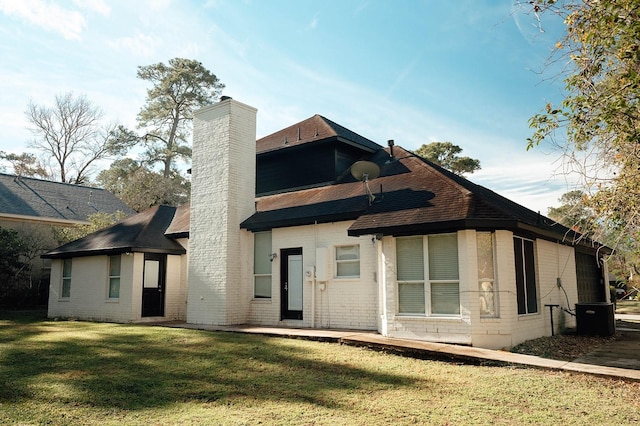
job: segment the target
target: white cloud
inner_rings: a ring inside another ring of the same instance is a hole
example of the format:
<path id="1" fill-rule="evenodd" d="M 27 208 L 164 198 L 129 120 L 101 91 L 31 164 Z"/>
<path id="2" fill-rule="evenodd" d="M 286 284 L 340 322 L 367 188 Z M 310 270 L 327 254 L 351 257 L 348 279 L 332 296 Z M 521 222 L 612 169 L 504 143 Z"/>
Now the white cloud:
<path id="1" fill-rule="evenodd" d="M 157 12 L 166 10 L 167 9 L 171 6 L 172 2 L 172 0 L 148 0 L 146 3 L 146 8 L 153 11 Z"/>
<path id="2" fill-rule="evenodd" d="M 33 25 L 40 27 L 46 30 L 61 34 L 65 39 L 72 40 L 80 40 L 82 31 L 87 27 L 86 21 L 81 13 L 68 9 L 63 8 L 56 4 L 50 3 L 43 0 L 24 0 L 20 1 L 6 0 L 0 0 L 0 11 L 9 16 L 13 16 L 25 20 Z"/>
<path id="3" fill-rule="evenodd" d="M 161 46 L 161 41 L 148 34 L 144 34 L 139 31 L 136 31 L 135 35 L 131 36 L 118 38 L 107 43 L 117 51 L 126 51 L 137 56 L 144 57 L 149 57 L 153 55 L 160 44 Z"/>
<path id="4" fill-rule="evenodd" d="M 308 25 L 307 24 L 306 30 L 314 30 L 317 28 L 318 24 L 318 14 L 316 14 L 311 20 Z"/>
<path id="5" fill-rule="evenodd" d="M 74 2 L 78 7 L 96 12 L 104 16 L 109 16 L 111 12 L 111 7 L 102 0 L 74 0 Z"/>

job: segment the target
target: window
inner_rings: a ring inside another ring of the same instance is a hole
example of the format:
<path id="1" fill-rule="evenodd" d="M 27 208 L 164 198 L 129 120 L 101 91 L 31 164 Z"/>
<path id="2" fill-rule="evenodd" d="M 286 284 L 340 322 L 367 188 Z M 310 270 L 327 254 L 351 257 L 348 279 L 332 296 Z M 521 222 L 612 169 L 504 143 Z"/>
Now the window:
<path id="1" fill-rule="evenodd" d="M 72 263 L 72 259 L 64 259 L 63 262 L 62 280 L 61 293 L 61 298 L 70 298 L 71 283 Z"/>
<path id="2" fill-rule="evenodd" d="M 271 274 L 272 256 L 272 234 L 270 230 L 265 232 L 259 232 L 254 234 L 254 298 L 271 298 L 272 286 Z"/>
<path id="3" fill-rule="evenodd" d="M 477 245 L 478 280 L 479 290 L 480 315 L 484 317 L 497 317 L 497 312 L 496 303 L 497 299 L 496 294 L 496 288 L 494 268 L 494 253 L 493 234 L 486 232 L 476 233 Z"/>
<path id="4" fill-rule="evenodd" d="M 119 298 L 120 283 L 121 267 L 121 255 L 115 255 L 113 256 L 109 256 L 109 275 L 108 282 L 109 280 L 108 295 L 108 299 L 115 299 Z"/>
<path id="5" fill-rule="evenodd" d="M 398 238 L 396 244 L 398 284 L 398 314 L 415 315 L 460 315 L 460 309 L 457 234 L 446 234 L 425 237 L 418 237 Z"/>
<path id="6" fill-rule="evenodd" d="M 359 245 L 351 245 L 347 246 L 337 246 L 335 251 L 336 255 L 336 277 L 341 278 L 356 278 L 360 276 L 360 264 Z"/>
<path id="7" fill-rule="evenodd" d="M 534 241 L 518 237 L 514 237 L 514 248 L 516 276 L 516 287 L 518 314 L 529 314 L 538 312 L 534 251 Z"/>
<path id="8" fill-rule="evenodd" d="M 398 279 L 399 309 L 399 313 L 404 314 L 425 314 L 425 289 L 424 270 L 423 239 L 421 236 L 416 238 L 401 238 L 397 239 L 396 251 L 397 255 Z"/>

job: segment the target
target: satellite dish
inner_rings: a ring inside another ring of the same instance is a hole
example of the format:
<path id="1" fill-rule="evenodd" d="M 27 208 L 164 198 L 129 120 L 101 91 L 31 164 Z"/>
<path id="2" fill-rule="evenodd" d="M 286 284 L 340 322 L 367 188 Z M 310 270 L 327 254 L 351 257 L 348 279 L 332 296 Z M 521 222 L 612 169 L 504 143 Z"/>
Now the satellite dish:
<path id="1" fill-rule="evenodd" d="M 351 173 L 354 178 L 362 182 L 363 182 L 369 201 L 369 206 L 374 202 L 375 198 L 370 189 L 368 184 L 369 180 L 377 178 L 380 174 L 380 167 L 376 164 L 372 162 L 368 161 L 358 161 L 351 166 Z"/>
<path id="2" fill-rule="evenodd" d="M 351 167 L 351 173 L 354 178 L 360 181 L 366 181 L 377 178 L 380 174 L 380 167 L 376 164 L 372 162 L 368 161 L 356 161 Z"/>

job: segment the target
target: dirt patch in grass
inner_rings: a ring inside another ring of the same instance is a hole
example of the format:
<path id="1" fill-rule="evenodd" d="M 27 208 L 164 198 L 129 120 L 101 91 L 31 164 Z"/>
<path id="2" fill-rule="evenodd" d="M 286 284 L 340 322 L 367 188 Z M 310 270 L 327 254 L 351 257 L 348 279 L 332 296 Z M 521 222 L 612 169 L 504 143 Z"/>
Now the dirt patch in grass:
<path id="1" fill-rule="evenodd" d="M 582 336 L 572 333 L 543 337 L 524 342 L 512 348 L 510 352 L 537 356 L 550 359 L 565 361 L 571 361 L 593 351 L 603 345 L 616 340 L 621 337 L 621 333 L 616 333 L 616 335 L 607 337 L 597 336 Z"/>

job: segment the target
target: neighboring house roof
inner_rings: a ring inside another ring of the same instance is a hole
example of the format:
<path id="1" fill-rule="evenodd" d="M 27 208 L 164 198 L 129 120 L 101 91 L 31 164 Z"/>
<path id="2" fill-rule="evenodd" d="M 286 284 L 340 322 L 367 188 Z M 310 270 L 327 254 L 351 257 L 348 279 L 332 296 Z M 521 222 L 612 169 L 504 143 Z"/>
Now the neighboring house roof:
<path id="1" fill-rule="evenodd" d="M 126 219 L 112 226 L 93 233 L 57 248 L 42 255 L 43 258 L 68 258 L 82 256 L 119 254 L 129 252 L 143 252 L 173 254 L 185 254 L 186 250 L 175 240 L 165 235 L 165 231 L 169 228 L 174 218 L 177 208 L 161 205 L 149 209 Z"/>
<path id="2" fill-rule="evenodd" d="M 46 222 L 54 224 L 65 224 L 86 223 L 88 216 L 97 212 L 110 213 L 121 211 L 128 215 L 135 214 L 133 210 L 111 193 L 103 189 L 79 185 L 49 181 L 0 173 L 0 219 Z"/>
<path id="3" fill-rule="evenodd" d="M 579 236 L 567 228 L 541 215 L 511 201 L 490 190 L 465 179 L 396 145 L 392 159 L 387 150 L 380 150 L 369 159 L 381 168 L 380 176 L 369 181 L 368 185 L 376 199 L 370 204 L 364 183 L 356 180 L 349 174 L 336 184 L 286 193 L 263 196 L 256 199 L 256 213 L 242 223 L 241 227 L 253 231 L 259 231 L 282 227 L 347 220 L 354 220 L 348 231 L 351 236 L 380 234 L 399 236 L 452 231 L 462 229 L 508 229 L 571 242 Z"/>
<path id="4" fill-rule="evenodd" d="M 256 148 L 257 154 L 260 154 L 288 147 L 296 146 L 333 138 L 345 143 L 359 147 L 371 152 L 379 150 L 381 146 L 374 142 L 320 115 L 317 114 L 309 118 L 286 128 L 264 137 L 256 141 Z"/>

